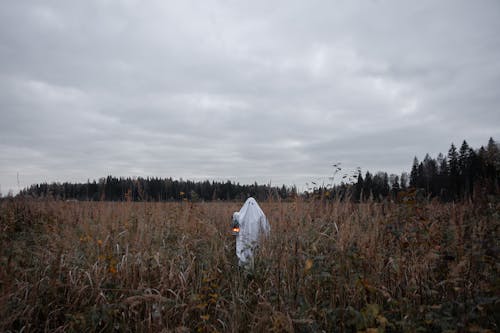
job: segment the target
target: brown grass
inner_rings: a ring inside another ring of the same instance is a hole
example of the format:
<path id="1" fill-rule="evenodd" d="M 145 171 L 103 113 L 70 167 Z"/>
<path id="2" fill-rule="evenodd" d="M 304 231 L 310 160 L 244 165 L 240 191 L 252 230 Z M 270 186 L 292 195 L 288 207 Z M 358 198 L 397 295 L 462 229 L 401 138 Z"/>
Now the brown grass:
<path id="1" fill-rule="evenodd" d="M 406 205 L 367 203 L 360 204 L 314 201 L 307 202 L 299 198 L 292 202 L 266 202 L 261 204 L 271 223 L 271 237 L 260 246 L 253 273 L 239 271 L 236 264 L 234 239 L 229 228 L 232 212 L 238 210 L 242 203 L 125 203 L 6 201 L 0 202 L 0 331 L 43 331 L 78 332 L 82 331 L 249 332 L 386 331 L 498 331 L 500 307 L 499 250 L 499 205 L 448 204 Z"/>

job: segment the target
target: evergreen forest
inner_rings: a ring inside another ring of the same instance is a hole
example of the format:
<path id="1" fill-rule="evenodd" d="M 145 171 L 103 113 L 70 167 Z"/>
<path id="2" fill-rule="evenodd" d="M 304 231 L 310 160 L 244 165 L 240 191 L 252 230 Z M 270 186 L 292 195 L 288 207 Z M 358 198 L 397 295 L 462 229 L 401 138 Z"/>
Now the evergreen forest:
<path id="1" fill-rule="evenodd" d="M 441 153 L 434 158 L 427 154 L 420 160 L 415 156 L 410 171 L 397 175 L 381 171 L 374 173 L 367 171 L 363 174 L 359 168 L 352 176 L 344 173 L 341 184 L 319 185 L 313 182 L 304 192 L 299 192 L 295 186 L 273 186 L 254 183 L 250 185 L 226 181 L 196 181 L 167 178 L 117 177 L 111 176 L 83 183 L 47 183 L 35 184 L 21 191 L 19 195 L 23 197 L 52 198 L 63 200 L 98 201 L 177 201 L 181 200 L 198 201 L 229 200 L 243 200 L 251 195 L 258 200 L 264 200 L 272 196 L 282 199 L 292 198 L 298 195 L 316 198 L 346 200 L 357 202 L 369 200 L 397 200 L 408 192 L 417 193 L 421 198 L 438 199 L 444 202 L 468 200 L 500 193 L 500 153 L 499 144 L 491 137 L 486 145 L 475 149 L 464 140 L 459 148 L 452 143 L 446 154 Z M 336 173 L 345 171 L 338 164 L 334 164 L 334 180 Z"/>

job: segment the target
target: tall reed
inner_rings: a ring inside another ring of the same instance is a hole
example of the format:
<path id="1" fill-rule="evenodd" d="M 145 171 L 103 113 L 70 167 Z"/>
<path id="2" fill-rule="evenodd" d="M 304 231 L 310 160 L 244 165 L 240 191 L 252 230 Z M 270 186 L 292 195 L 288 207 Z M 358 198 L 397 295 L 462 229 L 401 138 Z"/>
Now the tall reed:
<path id="1" fill-rule="evenodd" d="M 401 204 L 368 202 L 357 204 L 296 198 L 293 202 L 268 201 L 261 205 L 271 223 L 271 235 L 259 247 L 253 272 L 243 271 L 237 267 L 234 240 L 229 227 L 232 212 L 238 210 L 241 203 L 230 202 L 192 203 L 69 202 L 5 200 L 0 203 L 0 264 L 0 331 L 47 331 L 76 332 L 85 331 L 246 332 L 250 331 L 301 332 L 333 331 L 344 332 L 377 330 L 381 332 L 463 330 L 499 330 L 499 204 Z"/>

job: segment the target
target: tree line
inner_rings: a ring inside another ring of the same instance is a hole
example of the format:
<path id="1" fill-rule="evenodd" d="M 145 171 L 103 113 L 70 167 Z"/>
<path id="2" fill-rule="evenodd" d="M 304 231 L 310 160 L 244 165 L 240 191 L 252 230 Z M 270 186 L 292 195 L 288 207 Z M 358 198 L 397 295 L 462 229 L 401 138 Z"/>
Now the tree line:
<path id="1" fill-rule="evenodd" d="M 64 200 L 117 201 L 175 201 L 186 200 L 193 201 L 232 200 L 243 200 L 250 196 L 254 197 L 260 200 L 265 200 L 271 191 L 283 199 L 294 195 L 298 192 L 295 187 L 272 187 L 268 185 L 260 185 L 256 183 L 249 185 L 243 185 L 229 181 L 223 182 L 206 180 L 198 182 L 188 180 L 167 178 L 147 177 L 129 178 L 108 176 L 97 181 L 88 181 L 84 183 L 45 183 L 33 185 L 21 192 L 20 196 L 41 197 L 47 197 Z"/>
<path id="2" fill-rule="evenodd" d="M 386 172 L 379 172 L 374 175 L 367 172 L 364 177 L 359 173 L 353 188 L 353 200 L 360 201 L 372 198 L 379 200 L 386 198 L 396 199 L 399 193 L 408 189 L 418 190 L 421 195 L 428 198 L 436 198 L 446 202 L 472 199 L 478 196 L 495 195 L 499 193 L 500 185 L 500 151 L 499 146 L 491 137 L 486 146 L 482 146 L 478 149 L 472 149 L 464 139 L 459 149 L 452 143 L 446 155 L 439 153 L 437 157 L 433 158 L 427 153 L 421 162 L 415 155 L 409 176 L 405 171 L 401 176 L 393 175 L 388 176 Z"/>
<path id="3" fill-rule="evenodd" d="M 465 139 L 459 149 L 452 143 L 447 155 L 439 154 L 436 159 L 431 158 L 428 153 L 420 163 L 415 156 L 411 170 L 410 181 L 410 186 L 424 189 L 426 194 L 432 197 L 438 197 L 446 201 L 465 199 L 469 199 L 479 195 L 498 194 L 500 182 L 500 152 L 498 144 L 491 137 L 486 147 L 482 146 L 476 150 L 470 147 Z"/>
<path id="4" fill-rule="evenodd" d="M 21 191 L 19 196 L 32 197 L 47 197 L 65 200 L 116 201 L 173 201 L 186 200 L 193 201 L 232 200 L 243 200 L 251 195 L 258 200 L 265 200 L 271 196 L 282 199 L 292 198 L 299 195 L 309 198 L 348 200 L 359 202 L 367 200 L 397 200 L 399 194 L 412 190 L 427 198 L 437 198 L 444 202 L 473 199 L 478 196 L 493 195 L 499 194 L 500 184 L 500 150 L 498 144 L 491 137 L 486 145 L 474 150 L 464 139 L 459 149 L 452 143 L 446 155 L 441 153 L 434 159 L 427 153 L 421 162 L 415 156 L 409 175 L 406 171 L 399 175 L 378 172 L 373 174 L 368 171 L 363 176 L 360 168 L 351 180 L 325 186 L 315 186 L 300 194 L 296 187 L 261 185 L 255 183 L 251 185 L 244 185 L 234 182 L 175 180 L 171 178 L 119 178 L 111 176 L 83 183 L 45 183 L 33 185 Z M 334 164 L 335 174 L 342 168 Z"/>

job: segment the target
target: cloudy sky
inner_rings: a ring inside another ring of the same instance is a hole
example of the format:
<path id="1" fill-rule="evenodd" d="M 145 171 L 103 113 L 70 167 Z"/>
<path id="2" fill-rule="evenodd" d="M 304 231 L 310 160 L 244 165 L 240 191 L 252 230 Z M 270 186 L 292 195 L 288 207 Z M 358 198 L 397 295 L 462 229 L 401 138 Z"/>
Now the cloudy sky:
<path id="1" fill-rule="evenodd" d="M 348 172 L 359 166 L 365 170 L 398 173 L 410 169 L 413 157 L 446 152 L 452 140 L 459 145 L 464 138 L 474 147 L 486 144 L 489 137 L 500 138 L 500 1 L 461 1 L 241 1 L 219 0 L 190 1 L 138 0 L 34 1 L 2 0 L 0 15 L 0 184 L 2 193 L 27 186 L 33 183 L 59 181 L 84 181 L 105 176 L 153 176 L 192 179 L 211 179 L 280 184 L 295 184 L 300 188 L 306 182 L 327 179 L 333 170 L 331 164 L 340 161 Z"/>

